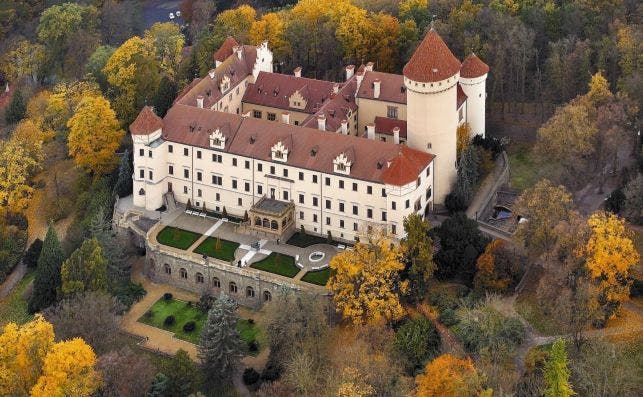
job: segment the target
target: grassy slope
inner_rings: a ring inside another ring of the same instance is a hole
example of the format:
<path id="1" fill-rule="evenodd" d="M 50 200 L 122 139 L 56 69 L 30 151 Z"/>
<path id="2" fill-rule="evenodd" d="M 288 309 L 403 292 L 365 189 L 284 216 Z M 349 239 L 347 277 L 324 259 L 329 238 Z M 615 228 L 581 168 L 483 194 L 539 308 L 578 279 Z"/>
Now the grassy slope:
<path id="1" fill-rule="evenodd" d="M 23 296 L 27 288 L 35 277 L 35 272 L 30 270 L 14 288 L 9 295 L 0 301 L 0 327 L 4 327 L 9 322 L 14 322 L 20 325 L 25 323 L 31 320 L 34 316 L 27 313 L 27 301 Z"/>
<path id="2" fill-rule="evenodd" d="M 292 278 L 301 270 L 295 265 L 295 261 L 293 257 L 286 255 L 279 255 L 279 263 L 277 263 L 277 254 L 273 252 L 267 257 L 262 260 L 250 265 L 250 267 L 257 269 Z"/>
<path id="3" fill-rule="evenodd" d="M 538 174 L 536 171 L 538 168 L 535 162 L 535 156 L 531 153 L 532 147 L 525 144 L 514 144 L 508 148 L 508 153 L 510 168 L 511 179 L 510 180 L 511 186 L 516 189 L 523 190 L 532 186 L 538 181 Z"/>

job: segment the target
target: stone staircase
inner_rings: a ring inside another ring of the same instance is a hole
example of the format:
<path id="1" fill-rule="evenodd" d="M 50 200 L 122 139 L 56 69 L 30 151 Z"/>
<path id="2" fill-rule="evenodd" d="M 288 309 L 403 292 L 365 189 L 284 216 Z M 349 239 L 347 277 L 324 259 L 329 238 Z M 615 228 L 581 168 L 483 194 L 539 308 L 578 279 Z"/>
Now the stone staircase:
<path id="1" fill-rule="evenodd" d="M 173 192 L 167 192 L 167 193 L 163 195 L 163 202 L 165 206 L 168 213 L 175 211 L 177 207 Z"/>

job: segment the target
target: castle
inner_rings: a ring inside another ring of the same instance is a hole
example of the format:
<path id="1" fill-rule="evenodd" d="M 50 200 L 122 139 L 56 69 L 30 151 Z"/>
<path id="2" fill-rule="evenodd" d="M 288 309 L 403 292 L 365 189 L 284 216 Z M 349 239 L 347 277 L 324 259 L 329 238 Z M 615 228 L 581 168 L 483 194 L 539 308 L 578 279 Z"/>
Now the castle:
<path id="1" fill-rule="evenodd" d="M 330 82 L 301 77 L 301 67 L 291 75 L 273 73 L 273 57 L 266 42 L 258 46 L 241 45 L 229 37 L 214 55 L 215 68 L 202 78 L 196 79 L 181 92 L 164 118 L 158 117 L 150 107 L 145 107 L 130 126 L 134 147 L 133 204 L 148 210 L 155 210 L 165 205 L 169 194 L 177 202 L 195 207 L 247 218 L 248 227 L 278 238 L 294 229 L 303 228 L 309 232 L 351 241 L 372 227 L 384 227 L 393 237 L 404 237 L 403 218 L 414 212 L 424 215 L 443 202 L 453 186 L 457 173 L 456 142 L 458 125 L 469 123 L 473 135 L 485 135 L 485 84 L 489 67 L 472 53 L 461 64 L 435 30 L 431 29 L 414 53 L 400 75 L 377 72 L 372 62 L 358 67 L 350 65 L 345 68 L 345 82 Z"/>

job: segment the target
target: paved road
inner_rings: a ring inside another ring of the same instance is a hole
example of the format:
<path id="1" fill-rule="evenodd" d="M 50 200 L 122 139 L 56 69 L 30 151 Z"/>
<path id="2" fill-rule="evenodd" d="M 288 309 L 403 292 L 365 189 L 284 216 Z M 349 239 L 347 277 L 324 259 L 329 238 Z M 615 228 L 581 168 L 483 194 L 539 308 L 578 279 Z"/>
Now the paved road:
<path id="1" fill-rule="evenodd" d="M 176 16 L 174 20 L 169 20 L 169 13 L 176 13 L 179 8 L 180 1 L 176 0 L 147 0 L 143 6 L 143 19 L 146 29 L 150 27 L 157 22 L 174 22 L 180 25 L 185 23 L 182 18 Z"/>

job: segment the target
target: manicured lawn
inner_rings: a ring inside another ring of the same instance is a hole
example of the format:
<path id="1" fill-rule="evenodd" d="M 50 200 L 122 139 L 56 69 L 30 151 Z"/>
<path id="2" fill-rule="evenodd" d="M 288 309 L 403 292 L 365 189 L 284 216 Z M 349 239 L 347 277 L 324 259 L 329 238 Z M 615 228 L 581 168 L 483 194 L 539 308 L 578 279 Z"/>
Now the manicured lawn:
<path id="1" fill-rule="evenodd" d="M 169 226 L 167 226 L 158 233 L 157 237 L 157 241 L 161 244 L 185 250 L 188 248 L 201 237 L 201 234 L 177 228 Z"/>
<path id="2" fill-rule="evenodd" d="M 24 297 L 25 291 L 35 277 L 35 271 L 29 271 L 22 279 L 4 299 L 0 300 L 0 328 L 3 328 L 8 322 L 14 322 L 21 325 L 29 321 L 34 317 L 27 312 L 28 301 Z"/>
<path id="3" fill-rule="evenodd" d="M 325 286 L 329 278 L 330 274 L 330 268 L 326 268 L 321 270 L 308 272 L 300 279 L 303 281 L 321 286 Z"/>
<path id="4" fill-rule="evenodd" d="M 351 244 L 344 243 L 333 240 L 329 243 L 328 239 L 325 237 L 310 234 L 306 233 L 301 233 L 301 231 L 297 231 L 287 240 L 286 244 L 293 245 L 298 247 L 305 248 L 317 244 L 328 244 L 337 246 L 338 244 L 342 244 L 346 246 L 351 246 Z"/>
<path id="5" fill-rule="evenodd" d="M 301 270 L 295 265 L 295 259 L 291 256 L 280 254 L 274 252 L 262 260 L 250 265 L 250 267 L 280 275 L 292 278 Z"/>
<path id="6" fill-rule="evenodd" d="M 234 253 L 240 244 L 220 238 L 208 237 L 194 250 L 195 253 L 204 254 L 228 262 L 233 261 L 235 257 Z"/>

